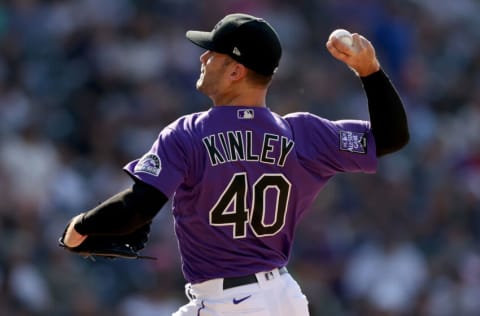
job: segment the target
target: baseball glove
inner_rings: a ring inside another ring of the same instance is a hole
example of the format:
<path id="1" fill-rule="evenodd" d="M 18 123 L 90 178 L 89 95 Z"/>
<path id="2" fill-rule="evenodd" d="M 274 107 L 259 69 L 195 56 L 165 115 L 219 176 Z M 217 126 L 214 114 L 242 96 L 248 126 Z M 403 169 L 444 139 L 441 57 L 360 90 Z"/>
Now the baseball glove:
<path id="1" fill-rule="evenodd" d="M 82 256 L 94 260 L 95 257 L 102 257 L 112 259 L 118 258 L 133 259 L 157 259 L 154 257 L 139 255 L 139 251 L 144 248 L 147 241 L 150 230 L 150 222 L 149 222 L 131 233 L 124 235 L 89 235 L 78 247 L 69 247 L 65 245 L 63 241 L 65 233 L 59 239 L 59 246 L 65 249 Z"/>

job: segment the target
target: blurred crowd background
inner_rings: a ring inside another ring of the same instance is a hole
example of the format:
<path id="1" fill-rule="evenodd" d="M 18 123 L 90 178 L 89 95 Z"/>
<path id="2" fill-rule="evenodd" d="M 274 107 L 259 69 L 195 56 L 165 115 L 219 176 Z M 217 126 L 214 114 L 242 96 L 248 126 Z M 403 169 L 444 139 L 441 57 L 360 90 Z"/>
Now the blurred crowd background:
<path id="1" fill-rule="evenodd" d="M 302 223 L 296 239 L 289 269 L 309 297 L 312 316 L 411 316 L 480 316 L 480 29 L 480 2 L 473 0 L 438 1 L 434 0 L 138 0 L 13 0 L 0 2 L 0 315 L 110 315 L 133 316 L 168 315 L 187 302 L 169 205 L 157 215 L 145 254 L 157 256 L 157 261 L 87 260 L 58 248 L 57 241 L 70 217 L 93 206 L 131 184 L 121 167 L 145 152 L 165 125 L 183 114 L 209 109 L 211 101 L 193 88 L 199 73 L 201 51 L 183 37 L 188 29 L 211 29 L 226 13 L 245 12 L 266 18 L 279 31 L 285 53 L 268 96 L 268 107 L 281 114 L 306 110 L 330 119 L 369 118 L 361 83 L 346 66 L 330 57 L 324 46 L 330 31 L 339 27 L 363 34 L 372 41 L 383 66 L 399 90 L 407 109 L 412 139 L 404 150 L 381 160 L 378 174 L 340 174 L 329 183 Z"/>

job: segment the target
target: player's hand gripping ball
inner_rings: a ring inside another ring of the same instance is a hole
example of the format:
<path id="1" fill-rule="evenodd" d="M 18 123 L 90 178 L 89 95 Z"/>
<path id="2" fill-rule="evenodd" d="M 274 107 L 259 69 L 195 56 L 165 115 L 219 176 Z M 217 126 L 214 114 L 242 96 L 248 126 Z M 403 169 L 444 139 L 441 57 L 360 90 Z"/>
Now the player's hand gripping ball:
<path id="1" fill-rule="evenodd" d="M 344 29 L 336 29 L 330 34 L 329 39 L 336 38 L 338 39 L 347 46 L 352 47 L 353 47 L 353 39 L 352 34 L 348 31 Z"/>

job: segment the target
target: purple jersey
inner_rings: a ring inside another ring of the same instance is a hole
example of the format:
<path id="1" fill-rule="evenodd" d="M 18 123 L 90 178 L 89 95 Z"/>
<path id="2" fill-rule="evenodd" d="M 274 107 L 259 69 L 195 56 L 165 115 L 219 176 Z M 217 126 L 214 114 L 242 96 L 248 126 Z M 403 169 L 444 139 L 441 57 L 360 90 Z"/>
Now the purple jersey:
<path id="1" fill-rule="evenodd" d="M 125 168 L 132 175 L 157 188 L 167 196 L 174 196 L 173 205 L 175 228 L 182 259 L 182 268 L 187 281 L 195 283 L 214 278 L 240 276 L 268 270 L 286 265 L 290 254 L 295 228 L 302 216 L 312 203 L 320 190 L 332 176 L 339 172 L 374 172 L 377 166 L 374 139 L 368 122 L 355 120 L 330 121 L 308 113 L 295 113 L 282 117 L 266 108 L 238 106 L 216 106 L 207 111 L 183 116 L 162 130 L 152 148 L 141 158 L 129 163 Z"/>

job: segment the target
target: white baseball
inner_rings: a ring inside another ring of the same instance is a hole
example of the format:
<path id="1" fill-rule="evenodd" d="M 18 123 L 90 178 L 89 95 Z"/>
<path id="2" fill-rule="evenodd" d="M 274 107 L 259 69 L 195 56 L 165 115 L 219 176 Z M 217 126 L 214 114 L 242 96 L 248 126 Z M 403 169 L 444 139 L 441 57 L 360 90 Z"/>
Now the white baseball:
<path id="1" fill-rule="evenodd" d="M 329 39 L 331 39 L 334 37 L 340 39 L 344 44 L 348 46 L 352 46 L 353 44 L 353 39 L 352 34 L 348 31 L 344 29 L 336 29 L 330 34 Z"/>

